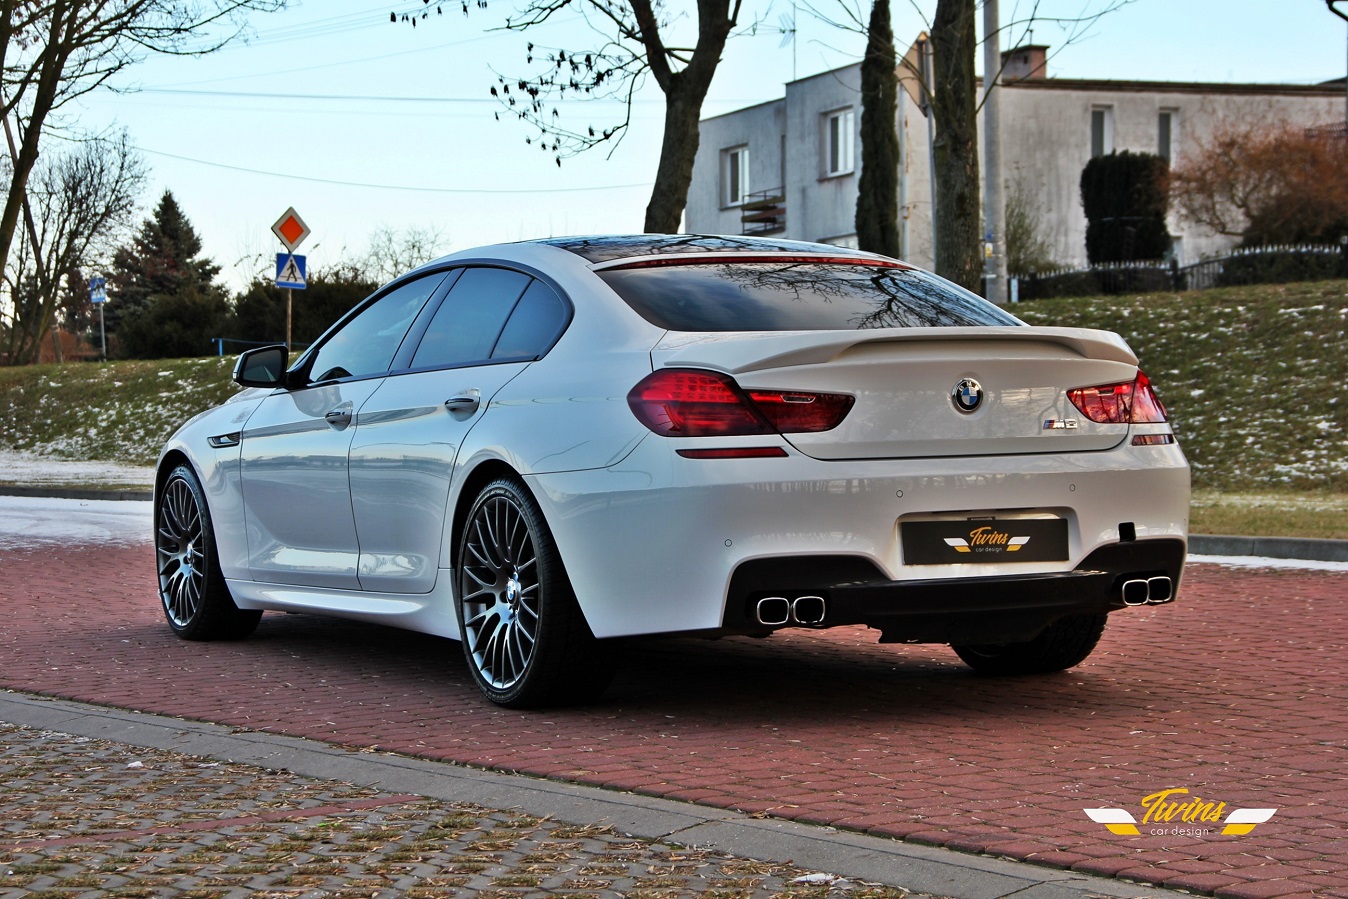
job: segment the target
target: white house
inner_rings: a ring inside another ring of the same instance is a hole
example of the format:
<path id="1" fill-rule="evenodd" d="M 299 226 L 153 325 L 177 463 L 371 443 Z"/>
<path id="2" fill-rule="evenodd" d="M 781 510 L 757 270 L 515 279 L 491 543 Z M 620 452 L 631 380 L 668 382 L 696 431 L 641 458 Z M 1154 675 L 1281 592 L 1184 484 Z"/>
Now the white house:
<path id="1" fill-rule="evenodd" d="M 1033 45 L 1006 52 L 1001 82 L 1002 158 L 1008 196 L 1018 195 L 1049 241 L 1056 262 L 1085 264 L 1085 219 L 1078 194 L 1081 171 L 1091 156 L 1124 149 L 1161 154 L 1177 165 L 1197 142 L 1226 120 L 1286 122 L 1309 126 L 1342 123 L 1346 114 L 1343 82 L 1320 85 L 1190 83 L 1047 78 L 1045 46 Z M 685 216 L 685 229 L 694 233 L 772 233 L 786 238 L 854 245 L 857 180 L 863 161 L 860 152 L 860 63 L 789 82 L 781 99 L 703 120 Z M 920 266 L 932 267 L 931 188 L 927 124 L 913 78 L 901 64 L 898 120 L 903 257 Z M 1229 249 L 1232 240 L 1172 217 L 1176 255 L 1182 263 Z M 916 43 L 908 59 L 916 59 Z"/>

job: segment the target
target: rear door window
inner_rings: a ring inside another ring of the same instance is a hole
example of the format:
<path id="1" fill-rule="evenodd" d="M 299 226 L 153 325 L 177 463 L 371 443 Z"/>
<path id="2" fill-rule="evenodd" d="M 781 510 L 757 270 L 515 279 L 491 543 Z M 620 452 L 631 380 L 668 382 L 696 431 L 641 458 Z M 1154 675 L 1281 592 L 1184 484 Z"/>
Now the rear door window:
<path id="1" fill-rule="evenodd" d="M 532 279 L 529 275 L 505 269 L 481 267 L 466 269 L 441 304 L 420 343 L 411 363 L 412 369 L 462 366 L 487 361 L 508 318 Z"/>
<path id="2" fill-rule="evenodd" d="M 492 359 L 536 359 L 546 354 L 568 321 L 569 309 L 553 289 L 540 280 L 534 280 L 519 300 L 492 352 Z"/>

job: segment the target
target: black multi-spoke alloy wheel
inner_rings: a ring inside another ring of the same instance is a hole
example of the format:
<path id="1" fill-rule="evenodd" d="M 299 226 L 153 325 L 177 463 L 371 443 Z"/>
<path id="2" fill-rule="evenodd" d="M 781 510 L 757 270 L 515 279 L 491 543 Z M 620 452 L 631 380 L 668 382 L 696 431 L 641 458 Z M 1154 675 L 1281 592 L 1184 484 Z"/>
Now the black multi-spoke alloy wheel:
<path id="1" fill-rule="evenodd" d="M 497 704 L 514 708 L 537 707 L 590 700 L 602 692 L 612 677 L 613 665 L 609 646 L 594 637 L 579 608 L 550 531 L 531 493 L 515 479 L 499 479 L 487 485 L 478 495 L 467 518 L 459 545 L 456 602 L 464 651 L 470 672 L 484 695 Z"/>
<path id="2" fill-rule="evenodd" d="M 214 535 L 204 494 L 197 477 L 190 467 L 183 465 L 175 468 L 159 493 L 155 510 L 155 538 L 160 594 L 165 615 L 174 632 L 184 639 L 195 640 L 240 639 L 255 630 L 261 615 L 260 611 L 238 609 L 232 600 L 216 559 Z"/>
<path id="3" fill-rule="evenodd" d="M 1106 621 L 1105 613 L 1067 617 L 1056 621 L 1032 640 L 1018 643 L 979 645 L 956 645 L 952 647 L 963 661 L 980 673 L 996 675 L 1036 674 L 1061 671 L 1079 664 L 1087 658 L 1100 640 Z"/>

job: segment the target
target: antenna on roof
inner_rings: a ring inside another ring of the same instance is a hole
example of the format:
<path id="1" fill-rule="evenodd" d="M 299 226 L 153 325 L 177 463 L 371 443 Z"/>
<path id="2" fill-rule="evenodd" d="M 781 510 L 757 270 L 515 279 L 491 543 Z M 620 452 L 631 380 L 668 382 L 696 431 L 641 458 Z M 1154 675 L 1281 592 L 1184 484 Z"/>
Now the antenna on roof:
<path id="1" fill-rule="evenodd" d="M 779 15 L 778 31 L 783 36 L 779 44 L 779 49 L 785 48 L 789 42 L 792 46 L 792 81 L 796 80 L 796 45 L 795 41 L 797 33 L 796 19 L 797 7 L 793 1 L 790 15 L 783 13 Z"/>

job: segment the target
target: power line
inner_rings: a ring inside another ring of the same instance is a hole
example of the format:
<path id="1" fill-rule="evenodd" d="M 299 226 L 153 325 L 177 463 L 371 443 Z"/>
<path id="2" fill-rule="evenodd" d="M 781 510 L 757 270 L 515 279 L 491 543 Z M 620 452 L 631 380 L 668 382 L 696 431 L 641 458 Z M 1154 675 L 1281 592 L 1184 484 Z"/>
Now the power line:
<path id="1" fill-rule="evenodd" d="M 315 94 L 303 93 L 184 89 L 174 88 L 139 88 L 136 93 L 228 97 L 260 99 L 381 102 L 430 103 L 485 103 L 500 105 L 498 100 L 490 98 L 425 97 L 370 95 Z"/>
<path id="2" fill-rule="evenodd" d="M 429 193 L 452 194 L 496 194 L 503 195 L 592 192 L 598 191 L 643 188 L 648 189 L 653 185 L 649 182 L 582 187 L 514 189 L 472 188 L 445 188 L 346 181 L 260 170 L 188 157 L 138 146 L 141 152 L 155 156 L 244 173 L 285 179 L 350 187 Z"/>

